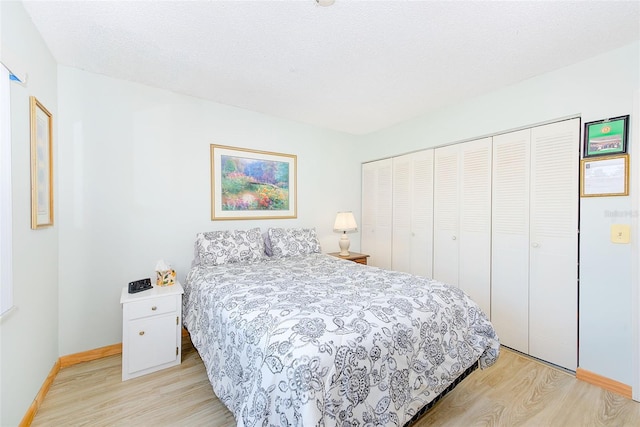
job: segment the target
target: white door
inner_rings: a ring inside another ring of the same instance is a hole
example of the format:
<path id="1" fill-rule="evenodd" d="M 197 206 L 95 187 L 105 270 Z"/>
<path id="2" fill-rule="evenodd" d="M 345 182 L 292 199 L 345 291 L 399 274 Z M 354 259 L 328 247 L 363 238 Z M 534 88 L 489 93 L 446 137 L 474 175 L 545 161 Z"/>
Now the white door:
<path id="1" fill-rule="evenodd" d="M 459 144 L 460 153 L 459 192 L 459 221 L 458 286 L 470 296 L 483 310 L 486 314 L 490 315 L 491 287 L 491 210 L 492 138 L 484 138 L 479 140 Z"/>
<path id="2" fill-rule="evenodd" d="M 392 225 L 392 158 L 363 164 L 362 169 L 362 216 L 361 239 L 361 251 L 369 255 L 368 264 L 387 269 L 391 269 Z"/>
<path id="3" fill-rule="evenodd" d="M 425 150 L 414 153 L 393 158 L 393 229 L 392 266 L 394 270 L 407 272 L 426 277 L 432 277 L 433 217 L 433 150 Z"/>
<path id="4" fill-rule="evenodd" d="M 492 221 L 492 243 L 491 260 L 492 264 L 491 297 L 491 320 L 503 345 L 525 353 L 529 352 L 528 340 L 529 312 L 529 218 L 530 128 L 493 137 Z"/>
<path id="5" fill-rule="evenodd" d="M 458 261 L 459 247 L 458 243 L 459 217 L 459 144 L 434 149 L 434 220 L 433 277 L 437 280 L 452 285 L 458 286 Z"/>
<path id="6" fill-rule="evenodd" d="M 426 277 L 433 277 L 433 197 L 434 149 L 413 153 L 412 196 L 411 225 L 412 229 L 411 238 L 411 273 Z"/>
<path id="7" fill-rule="evenodd" d="M 534 128 L 531 132 L 530 240 L 529 339 L 529 354 L 574 371 L 577 366 L 577 282 L 579 189 L 580 119 L 573 119 Z"/>
<path id="8" fill-rule="evenodd" d="M 128 342 L 130 347 L 128 354 L 129 359 L 128 361 L 129 373 L 133 373 L 156 366 L 175 361 L 178 355 L 176 344 L 176 336 L 177 320 L 175 314 L 171 314 L 166 316 L 156 316 L 130 321 Z"/>
<path id="9" fill-rule="evenodd" d="M 400 271 L 411 273 L 412 268 L 411 261 L 411 239 L 412 193 L 411 189 L 412 185 L 412 162 L 411 155 L 405 155 L 392 158 L 393 168 L 393 208 L 392 219 L 393 223 L 392 238 L 392 270 Z"/>

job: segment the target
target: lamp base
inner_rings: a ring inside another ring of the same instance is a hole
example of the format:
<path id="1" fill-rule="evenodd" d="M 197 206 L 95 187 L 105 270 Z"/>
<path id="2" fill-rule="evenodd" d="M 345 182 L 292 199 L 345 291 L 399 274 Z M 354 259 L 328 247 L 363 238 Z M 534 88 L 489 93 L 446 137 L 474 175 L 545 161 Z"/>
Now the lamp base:
<path id="1" fill-rule="evenodd" d="M 349 251 L 348 250 L 350 245 L 350 241 L 346 233 L 343 233 L 340 240 L 339 241 L 339 246 L 341 250 L 340 249 L 339 255 L 345 257 L 350 255 Z"/>

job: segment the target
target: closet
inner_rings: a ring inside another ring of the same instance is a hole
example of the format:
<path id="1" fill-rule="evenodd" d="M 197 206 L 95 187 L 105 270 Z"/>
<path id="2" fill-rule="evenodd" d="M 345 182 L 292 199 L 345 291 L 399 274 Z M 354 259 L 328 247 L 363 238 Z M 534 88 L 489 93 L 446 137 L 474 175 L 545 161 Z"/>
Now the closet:
<path id="1" fill-rule="evenodd" d="M 484 138 L 478 140 L 447 146 L 435 149 L 434 172 L 434 246 L 433 277 L 437 280 L 457 286 L 468 294 L 486 313 L 490 313 L 491 275 L 491 178 L 492 173 L 491 138 Z"/>
<path id="2" fill-rule="evenodd" d="M 494 137 L 493 152 L 494 169 L 492 195 L 492 248 L 491 317 L 502 344 L 574 371 L 577 366 L 577 321 L 578 221 L 579 149 L 580 119 L 572 119 Z"/>
<path id="3" fill-rule="evenodd" d="M 391 269 L 392 259 L 391 246 L 392 236 L 392 170 L 393 162 L 391 158 L 362 164 L 362 213 L 361 236 L 361 251 L 370 255 L 368 265 L 387 269 Z"/>
<path id="4" fill-rule="evenodd" d="M 425 150 L 418 152 L 392 158 L 393 176 L 392 219 L 392 269 L 432 278 L 433 248 L 433 150 Z"/>
<path id="5" fill-rule="evenodd" d="M 522 130 L 362 164 L 362 251 L 370 255 L 370 264 L 432 277 L 463 289 L 490 316 L 503 345 L 571 370 L 577 367 L 578 290 L 577 286 L 579 189 L 580 119 L 576 118 Z"/>

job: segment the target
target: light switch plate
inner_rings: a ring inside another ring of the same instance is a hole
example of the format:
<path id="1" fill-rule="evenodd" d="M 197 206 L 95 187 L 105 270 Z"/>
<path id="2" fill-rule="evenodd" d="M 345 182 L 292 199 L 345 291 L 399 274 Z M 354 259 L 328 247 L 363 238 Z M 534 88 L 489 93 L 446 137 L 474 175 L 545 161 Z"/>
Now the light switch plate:
<path id="1" fill-rule="evenodd" d="M 630 225 L 626 224 L 611 224 L 611 242 L 621 244 L 626 244 L 630 243 Z"/>

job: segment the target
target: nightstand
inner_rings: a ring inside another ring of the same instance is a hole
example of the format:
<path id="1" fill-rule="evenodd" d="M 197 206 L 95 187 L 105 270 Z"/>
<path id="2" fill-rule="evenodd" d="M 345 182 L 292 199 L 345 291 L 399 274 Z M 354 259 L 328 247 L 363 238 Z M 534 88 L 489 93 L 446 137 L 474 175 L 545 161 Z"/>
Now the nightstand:
<path id="1" fill-rule="evenodd" d="M 341 256 L 340 257 L 339 252 L 335 252 L 331 253 L 326 254 L 332 256 L 339 258 L 352 261 L 360 264 L 367 265 L 367 259 L 370 255 L 353 252 L 352 252 L 347 256 Z"/>
<path id="2" fill-rule="evenodd" d="M 152 289 L 132 294 L 128 294 L 128 286 L 122 289 L 120 302 L 123 307 L 122 381 L 181 364 L 181 328 L 182 295 L 184 291 L 179 282 L 175 284 L 165 287 L 154 286 Z"/>

